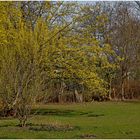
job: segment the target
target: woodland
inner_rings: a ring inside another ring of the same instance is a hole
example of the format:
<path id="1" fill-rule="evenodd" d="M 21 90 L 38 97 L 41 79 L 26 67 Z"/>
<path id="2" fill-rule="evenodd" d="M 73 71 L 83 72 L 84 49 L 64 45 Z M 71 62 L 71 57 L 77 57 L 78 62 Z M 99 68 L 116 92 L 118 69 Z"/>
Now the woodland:
<path id="1" fill-rule="evenodd" d="M 34 1 L 12 2 L 8 2 L 0 2 L 0 116 L 13 116 L 18 118 L 20 126 L 24 127 L 31 112 L 33 106 L 39 104 L 58 103 L 62 104 L 67 103 L 81 103 L 99 101 L 134 101 L 140 99 L 140 16 L 140 1 L 122 2 L 76 2 L 54 1 Z"/>

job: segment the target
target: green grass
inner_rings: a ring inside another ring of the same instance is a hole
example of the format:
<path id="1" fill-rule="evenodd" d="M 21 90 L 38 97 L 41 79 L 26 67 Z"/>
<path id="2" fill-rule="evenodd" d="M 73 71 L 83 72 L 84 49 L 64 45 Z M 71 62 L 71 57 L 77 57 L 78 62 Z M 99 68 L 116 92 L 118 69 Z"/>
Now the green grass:
<path id="1" fill-rule="evenodd" d="M 29 127 L 35 128 L 39 126 L 36 125 L 46 125 L 51 124 L 55 126 L 64 125 L 62 126 L 68 125 L 73 127 L 74 129 L 68 131 L 64 129 L 60 130 L 54 129 L 48 130 L 50 129 L 37 129 L 21 128 L 17 126 L 19 120 L 6 118 L 0 120 L 0 138 L 56 138 L 61 138 L 59 139 L 66 138 L 85 138 L 83 137 L 87 135 L 91 135 L 94 136 L 89 138 L 132 138 L 130 139 L 136 138 L 140 138 L 140 102 L 99 102 L 101 103 L 96 102 L 94 103 L 72 104 L 68 104 L 60 105 L 56 104 L 54 105 L 48 104 L 50 105 L 41 105 L 35 108 L 32 112 L 35 112 L 38 107 L 39 109 L 37 113 L 37 114 L 33 116 L 29 119 L 28 123 L 32 124 L 33 125 Z"/>

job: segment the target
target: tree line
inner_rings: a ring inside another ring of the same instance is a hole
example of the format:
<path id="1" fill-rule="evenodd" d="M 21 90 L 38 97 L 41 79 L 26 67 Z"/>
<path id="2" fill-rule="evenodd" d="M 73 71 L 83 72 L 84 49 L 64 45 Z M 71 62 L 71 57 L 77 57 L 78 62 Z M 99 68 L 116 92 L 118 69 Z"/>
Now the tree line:
<path id="1" fill-rule="evenodd" d="M 66 102 L 78 102 L 98 100 L 98 101 L 107 100 L 119 99 L 123 100 L 128 99 L 138 99 L 140 92 L 139 79 L 140 81 L 140 11 L 139 2 L 90 2 L 86 3 L 57 1 L 59 2 L 47 1 L 34 2 L 32 1 L 22 2 L 0 2 L 0 98 L 2 111 L 5 116 L 8 111 L 14 110 L 15 115 L 20 121 L 20 126 L 25 126 L 27 119 L 30 114 L 32 106 L 39 102 L 45 103 L 50 102 L 57 102 L 61 103 Z"/>

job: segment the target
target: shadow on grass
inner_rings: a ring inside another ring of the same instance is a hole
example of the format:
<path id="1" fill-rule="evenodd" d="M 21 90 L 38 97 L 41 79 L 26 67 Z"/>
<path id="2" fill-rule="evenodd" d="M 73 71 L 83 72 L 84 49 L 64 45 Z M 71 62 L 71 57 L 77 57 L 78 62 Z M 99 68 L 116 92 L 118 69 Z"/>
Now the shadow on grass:
<path id="1" fill-rule="evenodd" d="M 5 127 L 11 129 L 20 130 L 22 130 L 20 129 L 25 130 L 40 131 L 62 131 L 66 132 L 67 131 L 80 130 L 80 127 L 78 126 L 72 126 L 68 124 L 63 125 L 57 124 L 39 124 L 27 123 L 26 127 L 20 127 L 19 125 L 9 124 L 1 125 L 0 127 Z"/>
<path id="2" fill-rule="evenodd" d="M 93 117 L 100 117 L 105 115 L 103 114 L 96 114 L 92 112 L 81 112 L 73 110 L 64 110 L 60 109 L 62 110 L 58 109 L 33 109 L 31 112 L 32 115 L 45 115 L 49 116 L 47 115 L 56 116 L 71 117 L 78 116 Z"/>
<path id="3" fill-rule="evenodd" d="M 10 124 L 2 124 L 4 125 L 0 125 L 0 129 L 2 127 L 16 127 L 18 125 Z"/>
<path id="4" fill-rule="evenodd" d="M 96 135 L 92 134 L 83 134 L 79 136 L 78 137 L 78 138 L 83 139 L 93 139 L 97 137 Z"/>
<path id="5" fill-rule="evenodd" d="M 73 116 L 77 115 L 77 112 L 76 112 L 72 110 L 67 110 L 53 109 L 33 109 L 31 112 L 31 114 L 35 115 L 33 114 L 38 115 L 49 115 L 62 116 L 70 116 L 68 117 Z"/>
<path id="6" fill-rule="evenodd" d="M 67 131 L 80 130 L 80 127 L 78 126 L 64 125 L 60 125 L 56 124 L 58 125 L 50 124 L 45 124 L 47 125 L 43 124 L 41 124 L 37 125 L 39 124 L 34 125 L 30 124 L 30 127 L 28 127 L 29 130 L 36 131 L 65 131 L 63 132 Z"/>

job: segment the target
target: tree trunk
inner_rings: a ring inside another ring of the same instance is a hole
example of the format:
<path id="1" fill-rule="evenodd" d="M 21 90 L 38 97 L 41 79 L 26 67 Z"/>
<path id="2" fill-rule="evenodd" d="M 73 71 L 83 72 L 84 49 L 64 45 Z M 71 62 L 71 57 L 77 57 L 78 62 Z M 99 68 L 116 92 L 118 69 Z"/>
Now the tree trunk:
<path id="1" fill-rule="evenodd" d="M 26 127 L 26 125 L 27 119 L 25 118 L 21 119 L 20 120 L 20 124 L 18 124 L 22 127 Z"/>
<path id="2" fill-rule="evenodd" d="M 65 84 L 64 82 L 61 82 L 60 87 L 60 89 L 58 97 L 58 101 L 59 103 L 63 103 L 64 102 L 63 99 L 64 92 Z"/>
<path id="3" fill-rule="evenodd" d="M 112 78 L 110 78 L 109 91 L 109 100 L 112 100 L 111 94 L 112 92 L 112 88 L 111 90 L 112 86 Z"/>
<path id="4" fill-rule="evenodd" d="M 121 100 L 124 101 L 125 100 L 124 93 L 125 95 L 124 88 L 124 79 L 122 80 L 121 89 Z"/>
<path id="5" fill-rule="evenodd" d="M 75 94 L 77 103 L 78 102 L 83 102 L 83 95 L 78 93 L 78 92 L 75 88 Z"/>

